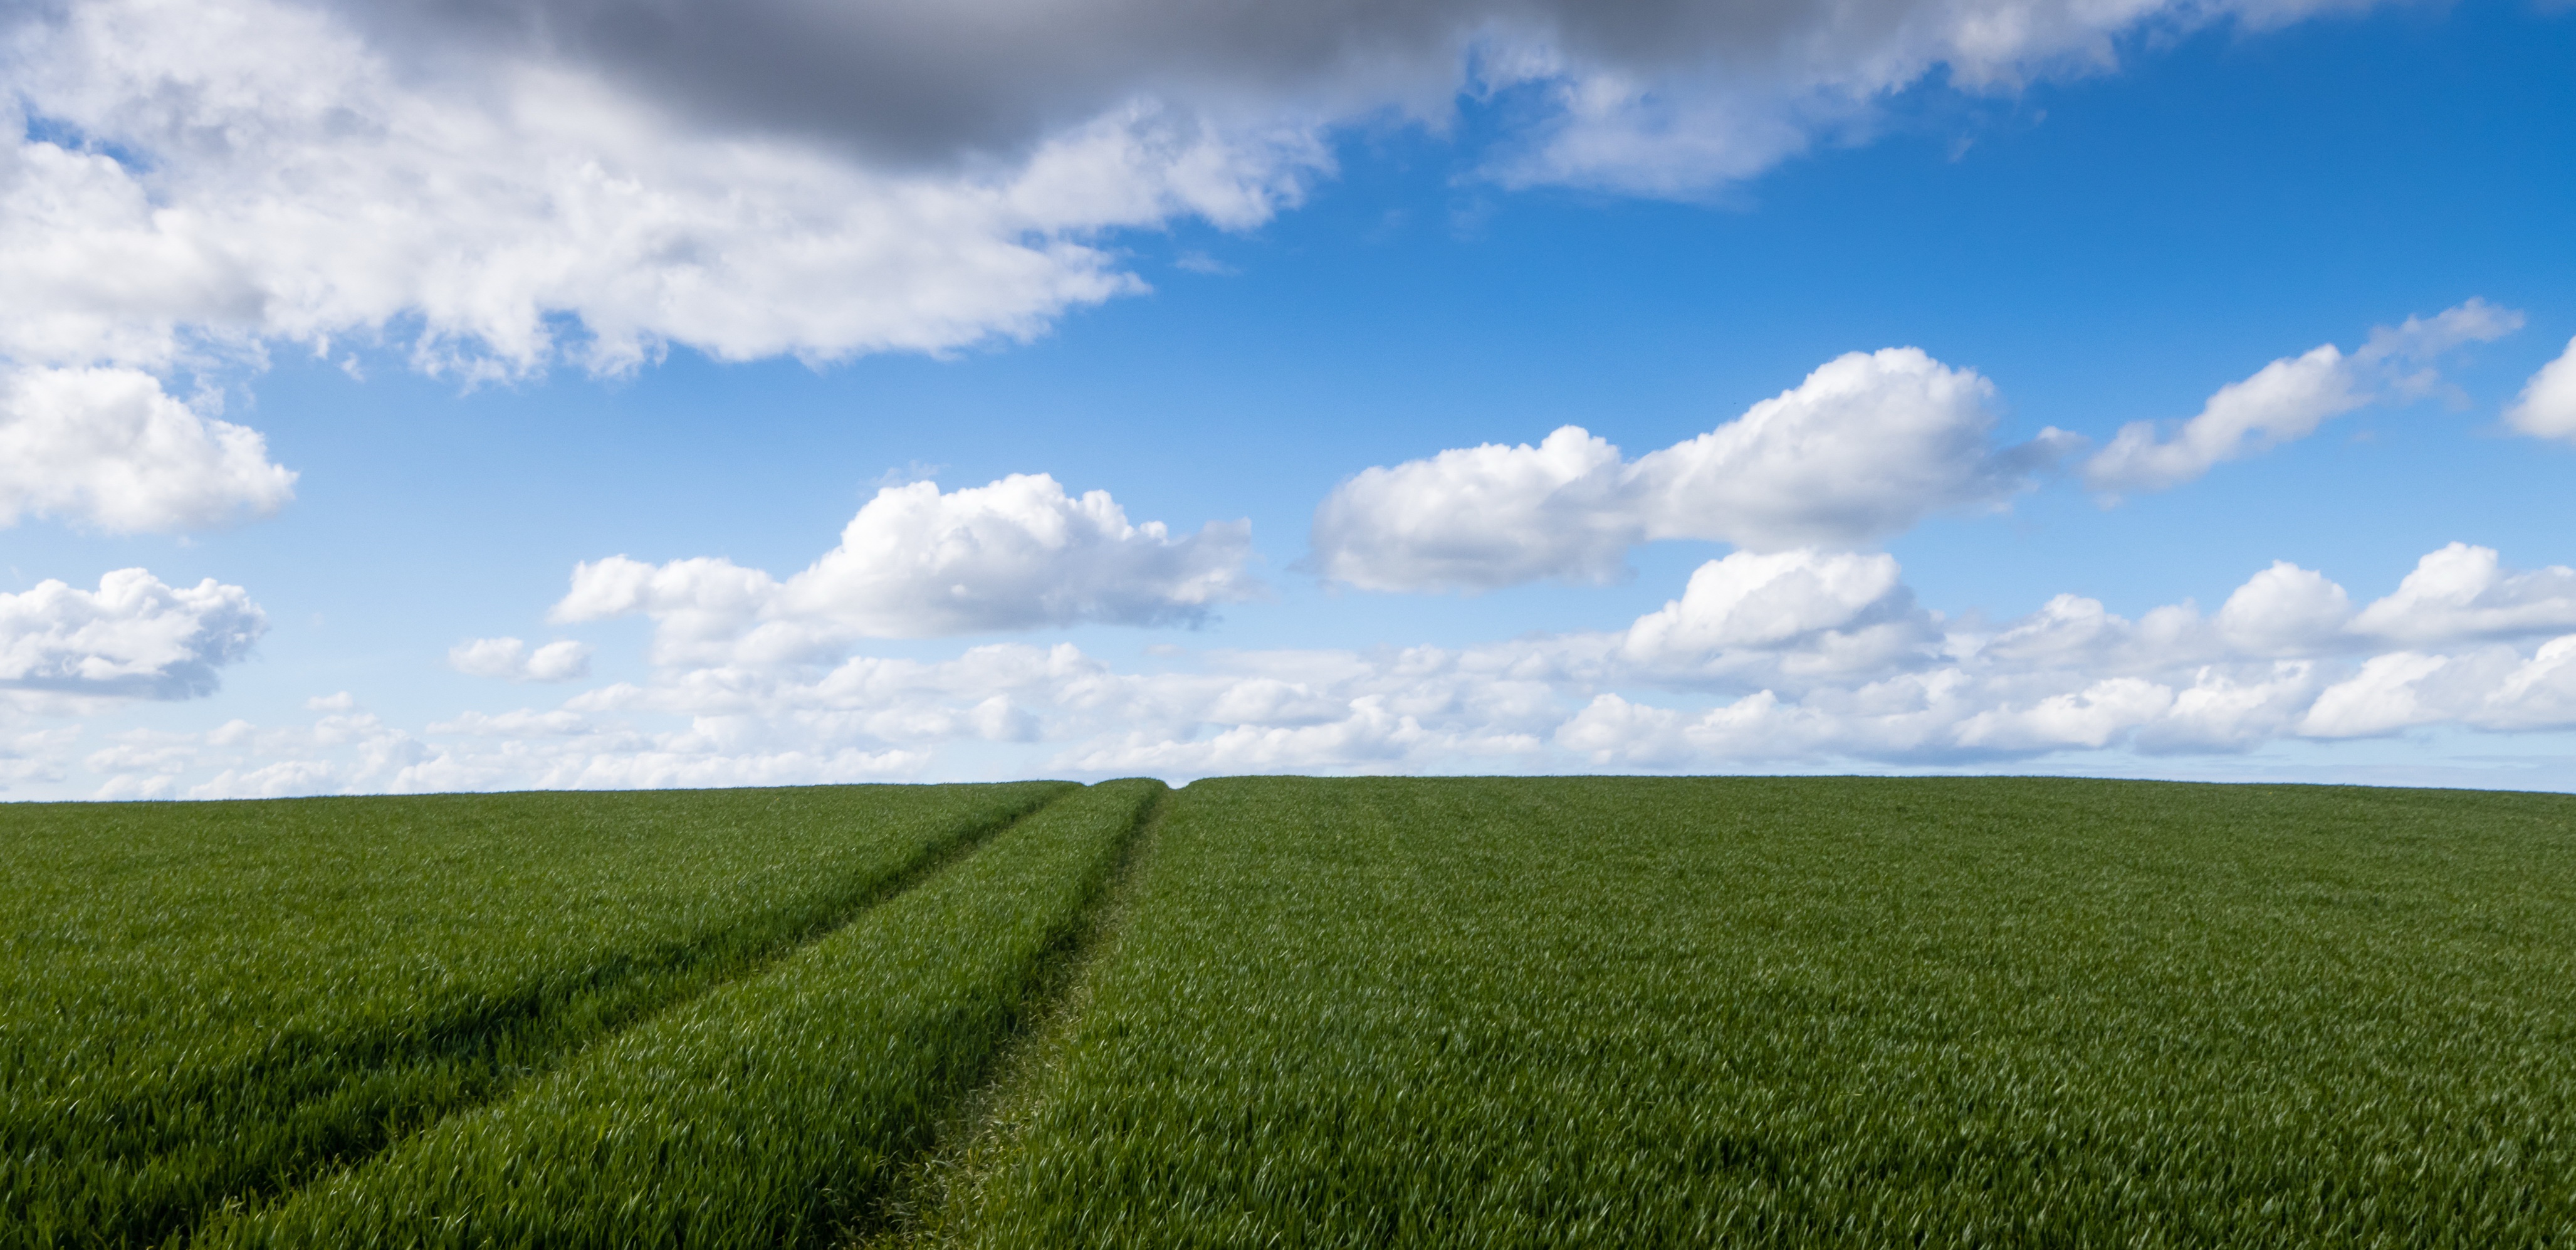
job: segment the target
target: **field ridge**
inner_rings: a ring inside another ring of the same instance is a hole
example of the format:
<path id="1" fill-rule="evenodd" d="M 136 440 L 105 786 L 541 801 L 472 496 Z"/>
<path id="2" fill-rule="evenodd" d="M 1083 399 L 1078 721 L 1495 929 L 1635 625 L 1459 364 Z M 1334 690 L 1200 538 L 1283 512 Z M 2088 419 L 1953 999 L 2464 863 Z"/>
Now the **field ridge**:
<path id="1" fill-rule="evenodd" d="M 286 1174 L 234 1177 L 220 1201 L 206 1204 L 172 1203 L 112 1233 L 151 1244 L 182 1243 L 216 1215 L 282 1203 L 308 1185 L 382 1155 L 416 1133 L 504 1098 L 582 1053 L 733 983 L 752 978 L 856 923 L 862 916 L 941 874 L 996 837 L 1083 792 L 1072 786 L 1017 811 L 958 826 L 906 864 L 841 895 L 810 901 L 803 914 L 772 912 L 691 936 L 691 940 L 618 958 L 571 982 L 531 986 L 526 991 L 422 1020 L 391 1022 L 380 1030 L 333 1043 L 329 1050 L 361 1057 L 355 1069 L 278 1110 L 277 1124 L 305 1118 L 330 1119 L 334 1104 L 372 1098 L 369 1082 L 409 1070 L 498 1068 L 499 1079 L 433 1105 L 422 1118 L 375 1125 L 372 1139 L 338 1152 L 322 1165 Z M 209 1085 L 251 1084 L 312 1060 L 305 1048 L 288 1045 L 251 1064 L 206 1073 L 184 1086 L 153 1091 L 156 1097 L 187 1096 Z M 145 1165 L 202 1148 L 186 1140 L 170 1148 L 98 1152 Z M 30 1244 L 49 1244 L 40 1231 Z"/>

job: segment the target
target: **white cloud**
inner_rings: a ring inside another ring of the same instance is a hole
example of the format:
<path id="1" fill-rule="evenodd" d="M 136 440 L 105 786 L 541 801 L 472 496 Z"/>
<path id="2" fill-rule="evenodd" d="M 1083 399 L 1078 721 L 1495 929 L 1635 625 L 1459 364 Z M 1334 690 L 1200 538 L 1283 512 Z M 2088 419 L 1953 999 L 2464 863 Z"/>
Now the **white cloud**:
<path id="1" fill-rule="evenodd" d="M 274 512 L 291 498 L 295 474 L 268 461 L 263 436 L 247 428 L 206 417 L 164 392 L 158 378 L 131 368 L 0 368 L 0 526 L 32 514 L 78 519 L 109 531 L 174 531 L 205 528 Z"/>
<path id="2" fill-rule="evenodd" d="M 2507 424 L 2520 432 L 2537 437 L 2576 440 L 2576 339 L 2572 339 L 2565 351 L 2534 374 L 2504 415 Z"/>
<path id="3" fill-rule="evenodd" d="M 2411 652 L 2397 652 L 2369 658 L 2358 674 L 2323 691 L 2304 717 L 2299 731 L 2310 736 L 2332 738 L 2377 735 L 2431 721 L 2439 714 L 2425 703 L 2418 685 L 2450 665 L 2449 657 Z"/>
<path id="4" fill-rule="evenodd" d="M 2478 707 L 2468 713 L 2468 720 L 2482 728 L 2503 730 L 2576 727 L 2576 633 L 2548 640 L 2527 660 L 2520 661 L 2483 693 Z"/>
<path id="5" fill-rule="evenodd" d="M 558 640 L 530 650 L 524 641 L 513 636 L 470 640 L 451 649 L 448 664 L 457 671 L 468 675 L 516 681 L 558 682 L 587 677 L 591 646 L 575 640 Z"/>
<path id="6" fill-rule="evenodd" d="M 1798 3 L 1754 12 L 1468 1 L 1391 9 L 1177 11 L 1162 5 L 1004 3 L 837 11 L 792 3 L 662 5 L 655 20 L 586 4 L 555 13 L 440 4 L 308 6 L 265 0 L 77 0 L 17 20 L 0 52 L 15 91 L 0 117 L 22 133 L 0 159 L 0 281 L 15 297 L 0 315 L 0 353 L 27 363 L 169 364 L 198 346 L 374 333 L 416 319 L 423 363 L 528 370 L 565 346 L 594 368 L 625 369 L 676 342 L 728 359 L 946 348 L 1039 332 L 1061 311 L 1141 288 L 1094 235 L 1194 216 L 1231 228 L 1259 224 L 1327 168 L 1331 128 L 1396 112 L 1440 124 L 1459 96 L 1527 86 L 1555 104 L 1515 138 L 1505 177 L 1684 195 L 1755 173 L 1943 66 L 1954 86 L 2006 90 L 2034 72 L 2109 64 L 2111 36 L 2151 21 L 2201 23 L 2242 7 L 2134 0 L 2108 6 L 1896 3 L 1867 14 Z M 574 341 L 559 344 L 553 314 L 579 322 Z"/>
<path id="7" fill-rule="evenodd" d="M 337 770 L 330 762 L 315 760 L 282 760 L 252 769 L 226 769 L 206 782 L 189 788 L 186 796 L 193 799 L 229 799 L 298 797 L 331 793 L 337 788 Z"/>
<path id="8" fill-rule="evenodd" d="M 454 64 L 399 72 L 350 26 L 320 11 L 257 0 L 220 5 L 164 0 L 92 0 L 19 28 L 9 59 L 12 82 L 44 120 L 109 148 L 23 138 L 0 173 L 0 276 L 15 296 L 0 320 L 0 350 L 25 361 L 162 363 L 179 359 L 192 338 L 315 342 L 416 317 L 423 364 L 517 371 L 538 367 L 559 347 L 549 316 L 577 318 L 583 334 L 567 346 L 594 369 L 622 370 L 677 342 L 732 360 L 789 353 L 819 360 L 878 350 L 936 350 L 1039 331 L 1058 311 L 1137 288 L 1083 233 L 1188 214 L 1240 226 L 1264 219 L 1322 159 L 1312 141 L 1291 131 L 1222 135 L 1195 119 L 1121 101 L 1036 143 L 1022 159 L 949 174 L 872 168 L 822 145 L 753 130 L 714 131 L 524 46 L 465 75 Z"/>
<path id="9" fill-rule="evenodd" d="M 1847 545 L 1901 532 L 1935 511 L 1992 503 L 2026 488 L 2028 476 L 2068 445 L 2067 436 L 2049 429 L 2035 442 L 2000 451 L 1992 443 L 1994 387 L 1973 370 L 1946 368 L 1917 348 L 1889 348 L 1871 354 L 1849 353 L 1816 369 L 1796 388 L 1752 406 L 1743 416 L 1705 435 L 1640 458 L 1634 474 L 1643 489 L 1647 537 L 1712 539 L 1766 551 L 1805 545 Z"/>
<path id="10" fill-rule="evenodd" d="M 22 593 L 0 595 L 0 688 L 78 695 L 180 699 L 211 693 L 218 685 L 217 669 L 242 659 L 266 628 L 266 618 L 243 588 L 205 580 L 195 587 L 171 588 L 140 568 L 105 573 L 96 591 L 79 590 L 57 580 L 47 580 Z"/>
<path id="11" fill-rule="evenodd" d="M 1725 661 L 1730 653 L 1796 651 L 1815 668 L 1882 668 L 1898 651 L 1927 642 L 1934 636 L 1931 620 L 1914 608 L 1911 594 L 1901 583 L 1897 562 L 1888 555 L 1830 554 L 1801 550 L 1767 554 L 1740 552 L 1703 564 L 1691 577 L 1682 597 L 1635 621 L 1624 635 L 1619 654 L 1640 665 L 1679 668 Z"/>
<path id="12" fill-rule="evenodd" d="M 915 168 L 858 161 L 832 144 L 760 128 L 709 127 L 670 112 L 662 92 L 625 90 L 530 46 L 484 60 L 401 66 L 329 11 L 265 0 L 78 0 L 46 15 L 21 14 L 0 38 L 0 253 L 0 452 L 0 512 L 64 514 L 116 529 L 187 529 L 271 511 L 287 500 L 293 475 L 267 462 L 257 433 L 202 416 L 161 393 L 156 376 L 257 369 L 270 342 L 329 352 L 336 341 L 395 342 L 423 369 L 471 378 L 529 374 L 566 355 L 599 372 L 628 371 L 678 343 L 729 361 L 790 354 L 816 363 L 876 351 L 934 351 L 1039 334 L 1064 310 L 1144 289 L 1096 236 L 1188 216 L 1236 229 L 1263 221 L 1329 162 L 1310 128 L 1260 119 L 1232 129 L 1140 99 L 1116 101 L 1007 158 Z"/>
<path id="13" fill-rule="evenodd" d="M 178 773 L 193 763 L 196 753 L 192 746 L 183 742 L 159 741 L 147 733 L 143 735 L 126 734 L 126 740 L 91 753 L 82 760 L 83 766 L 94 772 L 106 774 L 153 772 L 158 773 Z"/>
<path id="14" fill-rule="evenodd" d="M 2351 622 L 2353 631 L 2403 643 L 2440 645 L 2449 642 L 2576 631 L 2576 570 L 2562 565 L 2524 572 L 2505 572 L 2496 550 L 2455 542 L 2423 557 L 2394 593 L 2365 607 Z"/>
<path id="15" fill-rule="evenodd" d="M 2306 661 L 2287 661 L 2264 666 L 2206 666 L 2192 674 L 2189 685 L 2174 684 L 2173 701 L 2156 719 L 2137 727 L 2131 744 L 2140 751 L 2157 754 L 2244 752 L 2269 741 L 2289 736 L 2298 717 L 2320 691 L 2320 666 Z"/>
<path id="16" fill-rule="evenodd" d="M 2319 573 L 2284 561 L 2277 561 L 2233 592 L 2216 615 L 2214 625 L 2231 649 L 2247 655 L 2290 655 L 2328 648 L 2353 615 L 2348 592 Z"/>
<path id="17" fill-rule="evenodd" d="M 1615 581 L 1626 572 L 1625 551 L 1644 537 L 1619 449 L 1578 427 L 1566 425 L 1533 446 L 1479 445 L 1393 466 L 1369 468 L 1336 488 L 1316 511 L 1311 534 L 1316 572 L 1328 579 L 1371 590 L 1488 589 L 1549 577 L 1593 585 Z"/>
<path id="18" fill-rule="evenodd" d="M 2417 397 L 2439 385 L 2430 363 L 2442 354 L 2468 343 L 2492 341 L 2521 327 L 2524 315 L 2473 299 L 2430 318 L 2410 317 L 2402 326 L 2377 328 L 2363 347 L 2348 355 L 2329 343 L 2299 356 L 2277 359 L 2247 379 L 2224 386 L 2210 398 L 2201 413 L 2169 431 L 2154 421 L 2131 422 L 2083 467 L 2088 483 L 2105 492 L 2167 489 L 2198 478 L 2219 463 L 2242 458 L 2310 435 L 2326 420 L 2370 404 Z"/>
<path id="19" fill-rule="evenodd" d="M 0 792 L 14 784 L 27 783 L 53 784 L 63 782 L 70 775 L 73 751 L 83 732 L 83 726 L 74 724 L 27 732 L 0 734 Z"/>
<path id="20" fill-rule="evenodd" d="M 1182 6 L 1104 2 L 869 6 L 691 0 L 653 6 L 291 3 L 286 0 L 69 0 L 18 10 L 0 36 L 0 321 L 0 370 L 115 368 L 205 380 L 256 369 L 279 343 L 327 354 L 352 341 L 405 349 L 420 368 L 467 378 L 525 375 L 563 358 L 616 374 L 682 345 L 728 361 L 785 355 L 818 362 L 881 351 L 936 352 L 1042 334 L 1065 312 L 1145 289 L 1109 236 L 1192 218 L 1233 230 L 1261 224 L 1330 172 L 1336 135 L 1396 116 L 1448 134 L 1458 100 L 1505 97 L 1503 138 L 1467 158 L 1506 184 L 1561 183 L 1688 198 L 1757 174 L 1824 135 L 1857 135 L 1890 94 L 1932 79 L 1969 91 L 2009 91 L 2035 76 L 2109 68 L 2119 36 L 2229 20 L 2270 26 L 2319 6 L 2252 0 L 1986 1 L 1732 7 L 1462 0 L 1395 6 Z M 192 528 L 275 509 L 291 481 L 247 432 L 164 397 L 101 415 L 93 443 L 131 457 L 126 494 L 48 483 L 11 506 L 122 528 Z M 1848 501 L 1817 518 L 1763 514 L 1759 546 L 1799 545 L 1862 523 Z M 1546 575 L 1597 577 L 1598 551 L 1561 557 Z M 140 411 L 173 435 L 119 444 Z M 1674 521 L 1692 532 L 1746 521 L 1701 515 Z"/>
<path id="21" fill-rule="evenodd" d="M 2101 748 L 2118 736 L 2164 714 L 2175 702 L 2172 688 L 2140 678 L 2116 677 L 2094 682 L 2080 690 L 2049 696 L 2026 706 L 2006 706 L 1978 712 L 1958 725 L 1956 740 L 1963 747 L 2008 750 Z"/>
<path id="22" fill-rule="evenodd" d="M 696 670 L 584 705 L 591 716 L 647 710 L 722 718 L 790 742 L 809 732 L 885 749 L 994 738 L 974 724 L 973 708 L 1007 698 L 1035 741 L 1066 744 L 1047 767 L 1094 773 L 1142 770 L 1185 776 L 1240 770 L 1441 771 L 1480 767 L 1720 767 L 1836 758 L 1934 763 L 2116 748 L 2161 753 L 2239 752 L 2286 738 L 2348 736 L 2447 721 L 2477 726 L 2538 725 L 2546 699 L 2576 707 L 2568 660 L 2524 664 L 2529 695 L 2500 694 L 2516 673 L 2491 656 L 2459 668 L 2481 674 L 2418 714 L 2363 713 L 2349 654 L 2369 643 L 2348 629 L 2348 596 L 2316 573 L 2283 563 L 2257 573 L 2212 617 L 2182 603 L 2127 620 L 2073 595 L 1990 634 L 1956 633 L 1913 605 L 1887 556 L 1738 553 L 1702 567 L 1681 599 L 1615 633 L 1528 639 L 1461 650 L 1209 653 L 1203 672 L 1121 673 L 1070 648 L 986 647 L 944 665 L 858 658 L 817 679 L 728 666 Z M 1656 704 L 1624 690 L 1743 692 L 1699 711 Z M 1858 648 L 1853 641 L 1881 628 L 1898 632 L 1904 645 Z M 2358 674 L 2386 686 L 2384 666 Z"/>
<path id="23" fill-rule="evenodd" d="M 828 659 L 858 638 L 937 636 L 1095 622 L 1145 626 L 1199 622 L 1215 606 L 1252 597 L 1262 589 L 1242 568 L 1249 555 L 1248 523 L 1209 523 L 1196 534 L 1176 539 L 1162 522 L 1133 523 L 1104 490 L 1071 497 L 1051 476 L 1013 475 L 985 486 L 942 493 L 931 481 L 883 488 L 846 526 L 839 545 L 807 569 L 782 581 L 723 559 L 698 558 L 651 565 L 621 556 L 579 565 L 553 619 L 576 623 L 636 612 L 656 620 L 656 662 L 805 663 Z"/>
<path id="24" fill-rule="evenodd" d="M 163 800 L 173 797 L 177 784 L 175 778 L 134 773 L 121 773 L 109 777 L 91 797 L 97 801 Z"/>
<path id="25" fill-rule="evenodd" d="M 2441 728 L 2508 733 L 2576 728 L 2576 629 L 2541 611 L 2567 571 L 2512 572 L 2477 547 L 2436 550 L 2398 591 L 2361 610 L 2324 575 L 2284 562 L 2257 571 L 2208 614 L 2186 600 L 2126 618 L 2081 595 L 2059 595 L 2025 617 L 1992 627 L 1919 608 L 1890 556 L 1819 552 L 1738 553 L 1705 563 L 1675 600 L 1620 629 L 1514 639 L 1461 648 L 1211 651 L 1165 648 L 1130 668 L 1068 645 L 976 644 L 941 660 L 858 655 L 807 664 L 767 663 L 738 646 L 679 647 L 645 681 L 582 688 L 556 706 L 461 712 L 411 733 L 361 710 L 344 694 L 316 700 L 310 725 L 262 728 L 238 720 L 199 735 L 126 734 L 75 752 L 70 736 L 0 738 L 0 781 L 50 783 L 86 772 L 89 792 L 122 797 L 654 785 L 748 785 L 993 775 L 1156 773 L 1175 778 L 1248 771 L 1419 772 L 1977 765 L 1997 761 L 2099 759 L 2095 754 L 2201 756 Z"/>
<path id="26" fill-rule="evenodd" d="M 1487 445 L 1363 472 L 1338 486 L 1318 508 L 1312 529 L 1313 567 L 1325 579 L 1374 590 L 1490 589 L 1547 577 L 1598 584 L 1619 578 L 1628 546 L 1661 538 L 1721 541 L 1757 551 L 1860 544 L 1903 531 L 1937 511 L 1999 504 L 2070 447 L 2071 437 L 2053 429 L 2016 448 L 1994 446 L 1993 385 L 1972 371 L 1944 366 L 1916 348 L 1846 354 L 1710 433 L 1626 462 L 1615 447 L 1577 427 L 1562 427 L 1536 447 Z"/>

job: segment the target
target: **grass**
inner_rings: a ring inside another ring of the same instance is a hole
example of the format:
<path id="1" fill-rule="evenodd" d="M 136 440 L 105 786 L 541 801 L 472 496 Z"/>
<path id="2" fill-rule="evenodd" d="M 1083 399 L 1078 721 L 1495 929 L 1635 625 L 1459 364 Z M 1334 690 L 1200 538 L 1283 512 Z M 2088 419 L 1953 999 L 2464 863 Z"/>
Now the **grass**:
<path id="1" fill-rule="evenodd" d="M 0 853 L 2 1245 L 444 1246 L 2261 1246 L 2576 1245 L 2576 798 L 2542 795 L 2012 779 L 1253 779 L 1160 783 L 17 809 Z"/>
<path id="2" fill-rule="evenodd" d="M 213 1223 L 198 1238 L 204 1246 L 676 1247 L 809 1245 L 852 1235 L 876 1218 L 904 1164 L 924 1151 L 940 1119 L 972 1089 L 1033 1004 L 1051 958 L 1061 956 L 1124 846 L 1164 791 L 1159 781 L 1108 783 L 1059 802 L 760 976 L 732 984 L 618 1036 L 509 1099 L 450 1119 L 363 1166 L 306 1189 L 275 1209 Z"/>
<path id="3" fill-rule="evenodd" d="M 0 1246 L 151 1244 L 182 1233 L 210 1209 L 287 1189 L 497 1094 L 632 1021 L 746 971 L 842 921 L 940 856 L 1074 789 L 1064 784 L 978 787 L 858 787 L 633 795 L 525 795 L 205 804 L 14 806 L 0 851 L 0 1193 Z"/>
<path id="4" fill-rule="evenodd" d="M 1236 780 L 1194 784 L 1174 802 L 1116 950 L 1095 969 L 1085 1011 L 917 1242 L 995 1246 L 2052 1245 L 2537 1245 L 2576 1242 L 2576 809 L 2565 797 L 2029 780 Z"/>

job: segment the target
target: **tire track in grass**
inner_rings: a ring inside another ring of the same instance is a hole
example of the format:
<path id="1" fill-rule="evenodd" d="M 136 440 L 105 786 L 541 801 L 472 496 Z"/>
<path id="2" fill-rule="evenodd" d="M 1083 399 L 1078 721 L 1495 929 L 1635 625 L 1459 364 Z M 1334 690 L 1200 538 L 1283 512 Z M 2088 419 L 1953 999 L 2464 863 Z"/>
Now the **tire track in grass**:
<path id="1" fill-rule="evenodd" d="M 211 1140 L 184 1141 L 175 1148 L 118 1157 L 109 1151 L 71 1163 L 138 1183 L 121 1210 L 74 1211 L 72 1220 L 12 1219 L 0 1231 L 0 1245 L 185 1243 L 199 1224 L 293 1192 L 298 1183 L 328 1169 L 360 1165 L 448 1117 L 497 1101 L 601 1043 L 736 982 L 758 976 L 957 863 L 979 846 L 1081 792 L 1076 787 L 1010 813 L 941 831 L 901 865 L 851 882 L 851 888 L 750 917 L 690 941 L 615 959 L 573 982 L 535 986 L 370 1037 L 350 1038 L 320 1055 L 302 1054 L 209 1075 L 204 1083 L 253 1087 L 296 1082 L 296 1065 L 356 1054 L 359 1064 L 266 1116 L 212 1126 Z M 241 1143 L 282 1137 L 304 1144 L 301 1161 L 249 1158 Z M 158 1090 L 158 1101 L 190 1105 L 191 1098 L 220 1090 Z M 103 1206 L 112 1191 L 81 1196 Z M 34 1194 L 12 1194 L 12 1208 Z"/>
<path id="2" fill-rule="evenodd" d="M 1025 1022 L 1117 863 L 1165 789 L 1158 781 L 1098 785 L 1060 802 L 758 976 L 736 981 L 608 1040 L 509 1098 L 445 1121 L 363 1166 L 301 1190 L 275 1208 L 226 1216 L 201 1230 L 201 1246 L 756 1246 L 828 1244 L 880 1225 L 896 1184 Z"/>
<path id="3" fill-rule="evenodd" d="M 975 1187 L 992 1165 L 1005 1155 L 1017 1129 L 1034 1113 L 1093 994 L 1093 972 L 1115 952 L 1135 904 L 1145 866 L 1152 860 L 1164 821 L 1177 797 L 1168 792 L 1158 799 L 1122 852 L 1101 897 L 1063 955 L 1048 972 L 1028 1024 L 1001 1049 L 989 1079 L 968 1094 L 936 1130 L 932 1149 L 903 1169 L 875 1227 L 844 1243 L 845 1250 L 928 1250 L 965 1244 L 962 1232 Z"/>

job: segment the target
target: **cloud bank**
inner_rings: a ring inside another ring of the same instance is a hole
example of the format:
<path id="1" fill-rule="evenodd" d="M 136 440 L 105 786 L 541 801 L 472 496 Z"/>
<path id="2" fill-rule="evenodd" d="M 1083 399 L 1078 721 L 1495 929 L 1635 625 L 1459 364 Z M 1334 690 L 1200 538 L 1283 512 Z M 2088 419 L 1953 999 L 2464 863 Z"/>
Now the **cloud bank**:
<path id="1" fill-rule="evenodd" d="M 657 652 L 648 680 L 587 687 L 553 707 L 469 713 L 413 730 L 389 725 L 345 698 L 317 701 L 310 725 L 231 726 L 203 735 L 129 734 L 88 757 L 106 796 L 760 784 L 968 775 L 996 757 L 1010 774 L 1195 776 L 1248 771 L 1386 772 L 1766 769 L 1793 766 L 1939 768 L 2122 751 L 2129 772 L 2140 757 L 2201 759 L 2429 729 L 2505 733 L 2576 729 L 2576 568 L 2510 569 L 2492 549 L 2455 543 L 2428 554 L 2392 593 L 2362 604 L 2322 573 L 2281 561 L 2252 574 L 2210 612 L 2186 600 L 2127 618 L 2082 595 L 2059 595 L 2019 618 L 1991 625 L 1922 607 L 1888 555 L 1816 551 L 1738 552 L 1702 565 L 1679 596 L 1619 629 L 1513 639 L 1464 647 L 1162 652 L 1160 662 L 1121 667 L 1068 644 L 982 643 L 943 659 L 768 650 L 740 644 L 772 623 L 747 615 Z M 71 745 L 47 740 L 27 747 L 27 768 L 68 766 Z"/>

